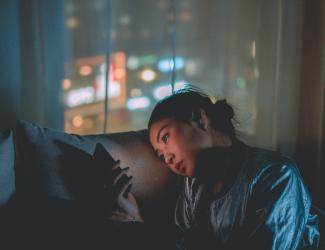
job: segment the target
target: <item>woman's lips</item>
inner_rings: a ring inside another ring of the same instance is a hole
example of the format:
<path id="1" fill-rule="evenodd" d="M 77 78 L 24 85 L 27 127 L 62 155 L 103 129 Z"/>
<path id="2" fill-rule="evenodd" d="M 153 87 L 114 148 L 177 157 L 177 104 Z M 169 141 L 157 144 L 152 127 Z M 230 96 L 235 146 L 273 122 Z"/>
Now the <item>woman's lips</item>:
<path id="1" fill-rule="evenodd" d="M 185 173 L 186 169 L 184 165 L 183 166 L 183 161 L 181 161 L 177 163 L 175 167 L 177 170 L 183 173 Z"/>

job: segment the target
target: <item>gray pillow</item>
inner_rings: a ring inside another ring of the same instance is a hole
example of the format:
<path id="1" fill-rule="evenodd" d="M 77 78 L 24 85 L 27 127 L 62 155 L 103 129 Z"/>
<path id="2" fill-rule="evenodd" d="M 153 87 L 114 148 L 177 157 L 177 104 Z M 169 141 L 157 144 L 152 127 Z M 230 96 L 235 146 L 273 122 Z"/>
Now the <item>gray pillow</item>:
<path id="1" fill-rule="evenodd" d="M 16 172 L 16 183 L 17 193 L 23 193 L 24 197 L 37 196 L 47 196 L 69 200 L 74 200 L 85 195 L 89 197 L 96 192 L 96 169 L 92 169 L 88 159 L 94 152 L 96 143 L 102 143 L 107 151 L 112 155 L 115 160 L 121 159 L 121 166 L 130 166 L 130 173 L 133 177 L 133 183 L 132 192 L 136 197 L 145 217 L 146 213 L 153 220 L 159 219 L 163 220 L 167 217 L 171 218 L 174 207 L 177 194 L 175 190 L 177 184 L 175 176 L 168 170 L 167 166 L 160 161 L 155 155 L 148 142 L 146 130 L 133 132 L 134 131 L 101 135 L 95 135 L 81 136 L 62 132 L 51 129 L 41 127 L 35 124 L 23 121 L 19 121 L 16 126 L 18 157 Z"/>
<path id="2" fill-rule="evenodd" d="M 16 183 L 17 193 L 26 196 L 49 196 L 68 200 L 76 198 L 76 190 L 70 189 L 66 182 L 69 177 L 70 169 L 66 169 L 65 166 L 76 168 L 80 167 L 78 165 L 86 166 L 87 157 L 91 157 L 94 146 L 93 142 L 81 136 L 69 134 L 51 129 L 41 127 L 35 124 L 23 121 L 18 121 L 16 128 L 17 159 L 16 170 Z M 74 176 L 79 176 L 78 170 Z M 87 183 L 85 179 L 85 185 Z"/>
<path id="3" fill-rule="evenodd" d="M 13 134 L 11 130 L 7 131 L 9 132 L 3 133 L 0 132 L 0 207 L 4 206 L 8 202 L 15 192 L 15 181 L 14 162 L 15 156 L 14 145 Z"/>

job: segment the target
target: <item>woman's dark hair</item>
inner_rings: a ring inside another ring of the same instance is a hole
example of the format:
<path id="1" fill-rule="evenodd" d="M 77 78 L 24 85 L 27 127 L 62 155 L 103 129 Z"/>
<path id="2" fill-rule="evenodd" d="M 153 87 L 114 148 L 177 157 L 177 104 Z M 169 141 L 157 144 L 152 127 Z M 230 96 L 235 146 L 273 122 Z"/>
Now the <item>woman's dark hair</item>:
<path id="1" fill-rule="evenodd" d="M 191 119 L 199 121 L 200 117 L 200 109 L 205 111 L 213 126 L 216 130 L 234 138 L 236 137 L 236 132 L 233 124 L 234 112 L 233 108 L 224 100 L 218 100 L 217 102 L 213 103 L 209 96 L 202 91 L 194 87 L 189 87 L 184 89 L 180 90 L 157 103 L 152 112 L 148 124 L 148 128 L 149 130 L 153 123 L 165 118 L 169 118 L 188 123 Z"/>

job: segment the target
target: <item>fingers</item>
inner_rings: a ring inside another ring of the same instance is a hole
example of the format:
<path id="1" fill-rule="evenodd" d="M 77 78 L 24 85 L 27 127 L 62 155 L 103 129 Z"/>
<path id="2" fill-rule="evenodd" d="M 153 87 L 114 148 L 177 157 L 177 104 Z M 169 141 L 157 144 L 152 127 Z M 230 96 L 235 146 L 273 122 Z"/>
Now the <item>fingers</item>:
<path id="1" fill-rule="evenodd" d="M 108 191 L 108 192 L 110 191 L 113 184 L 113 182 L 118 174 L 119 174 L 122 169 L 121 170 L 120 165 L 121 161 L 119 160 L 118 159 L 112 167 L 112 169 L 105 168 L 106 171 L 105 171 L 103 175 L 104 183 L 104 190 Z"/>
<path id="2" fill-rule="evenodd" d="M 118 160 L 114 166 L 112 168 L 112 193 L 119 205 L 122 201 L 122 199 L 127 199 L 132 187 L 132 176 L 128 176 L 128 172 L 130 168 L 130 167 L 121 168 L 120 165 L 120 160 Z"/>
<path id="3" fill-rule="evenodd" d="M 131 182 L 131 184 L 127 186 L 126 190 L 122 193 L 124 198 L 128 198 L 128 196 L 131 190 L 133 184 Z"/>
<path id="4" fill-rule="evenodd" d="M 117 177 L 114 179 L 113 184 L 113 189 L 116 190 L 121 190 L 132 177 L 133 176 L 128 176 L 127 173 L 126 175 L 124 170 L 123 172 L 119 173 Z"/>
<path id="5" fill-rule="evenodd" d="M 115 184 L 121 179 L 123 175 L 124 175 L 128 176 L 126 174 L 130 168 L 129 167 L 125 167 L 127 168 L 121 169 L 122 168 L 116 169 L 114 170 L 115 174 L 114 172 L 115 177 L 113 177 L 113 185 L 117 185 Z"/>
<path id="6" fill-rule="evenodd" d="M 130 215 L 126 213 L 117 211 L 114 211 L 108 219 L 112 221 L 119 222 L 128 222 L 135 221 L 134 217 L 133 217 Z"/>
<path id="7" fill-rule="evenodd" d="M 120 168 L 120 165 L 121 161 L 119 160 L 118 159 L 114 165 L 113 164 L 112 170 L 114 170 L 118 168 L 119 166 Z"/>
<path id="8" fill-rule="evenodd" d="M 116 192 L 117 198 L 119 200 L 123 198 L 127 198 L 128 192 L 127 194 L 127 190 L 130 190 L 132 185 L 132 177 L 133 176 L 124 178 L 123 183 L 121 182 L 118 188 L 117 189 L 117 194 Z"/>
<path id="9" fill-rule="evenodd" d="M 132 185 L 132 176 L 128 176 L 127 173 L 130 168 L 128 167 L 122 169 L 116 164 L 113 175 L 113 191 L 115 195 L 115 196 L 118 200 L 124 197 L 125 198 L 127 198 L 129 192 L 130 192 Z"/>

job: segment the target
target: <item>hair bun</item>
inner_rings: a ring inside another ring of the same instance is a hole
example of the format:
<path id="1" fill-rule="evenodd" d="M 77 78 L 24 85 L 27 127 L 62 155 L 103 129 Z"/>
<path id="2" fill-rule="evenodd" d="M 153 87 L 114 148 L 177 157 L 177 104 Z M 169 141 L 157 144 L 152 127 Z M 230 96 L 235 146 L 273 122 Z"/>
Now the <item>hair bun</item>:
<path id="1" fill-rule="evenodd" d="M 233 108 L 229 105 L 225 99 L 221 99 L 223 100 L 218 100 L 218 101 L 214 103 L 215 111 L 219 116 L 219 117 L 223 117 L 227 120 L 229 121 L 234 118 L 234 112 Z"/>

